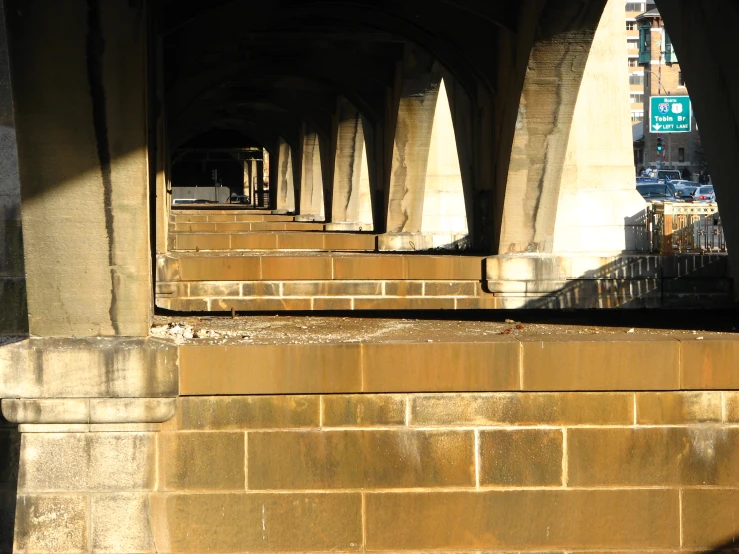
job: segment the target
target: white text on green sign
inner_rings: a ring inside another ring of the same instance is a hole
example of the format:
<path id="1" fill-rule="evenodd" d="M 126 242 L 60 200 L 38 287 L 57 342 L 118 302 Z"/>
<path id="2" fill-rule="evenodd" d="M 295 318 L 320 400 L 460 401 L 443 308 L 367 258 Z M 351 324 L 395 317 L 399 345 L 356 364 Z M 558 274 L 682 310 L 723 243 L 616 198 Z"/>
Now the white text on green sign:
<path id="1" fill-rule="evenodd" d="M 655 133 L 668 133 L 691 132 L 691 108 L 689 96 L 656 96 L 651 98 L 650 109 L 650 132 Z"/>

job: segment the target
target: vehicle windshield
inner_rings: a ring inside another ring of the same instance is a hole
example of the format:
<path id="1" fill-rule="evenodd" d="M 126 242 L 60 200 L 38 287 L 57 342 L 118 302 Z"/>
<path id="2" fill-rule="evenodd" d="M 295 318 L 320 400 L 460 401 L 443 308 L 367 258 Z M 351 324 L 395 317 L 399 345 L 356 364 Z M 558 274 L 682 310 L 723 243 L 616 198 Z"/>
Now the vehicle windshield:
<path id="1" fill-rule="evenodd" d="M 672 193 L 668 187 L 664 185 L 654 184 L 655 185 L 649 184 L 651 185 L 641 185 L 637 187 L 637 191 L 645 198 L 662 197 L 671 197 Z"/>
<path id="2" fill-rule="evenodd" d="M 680 179 L 681 177 L 680 172 L 678 171 L 658 171 L 658 177 L 661 179 Z"/>
<path id="3" fill-rule="evenodd" d="M 710 194 L 714 192 L 713 186 L 703 186 L 698 189 L 697 193 L 700 194 Z"/>

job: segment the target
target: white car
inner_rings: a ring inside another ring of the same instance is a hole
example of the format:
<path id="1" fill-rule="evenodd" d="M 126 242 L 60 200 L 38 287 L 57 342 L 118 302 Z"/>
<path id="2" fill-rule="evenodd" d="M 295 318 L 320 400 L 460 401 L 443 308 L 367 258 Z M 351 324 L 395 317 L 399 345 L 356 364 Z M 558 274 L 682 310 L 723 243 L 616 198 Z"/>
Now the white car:
<path id="1" fill-rule="evenodd" d="M 715 202 L 715 193 L 713 185 L 705 185 L 697 188 L 693 195 L 694 201 L 699 202 Z"/>

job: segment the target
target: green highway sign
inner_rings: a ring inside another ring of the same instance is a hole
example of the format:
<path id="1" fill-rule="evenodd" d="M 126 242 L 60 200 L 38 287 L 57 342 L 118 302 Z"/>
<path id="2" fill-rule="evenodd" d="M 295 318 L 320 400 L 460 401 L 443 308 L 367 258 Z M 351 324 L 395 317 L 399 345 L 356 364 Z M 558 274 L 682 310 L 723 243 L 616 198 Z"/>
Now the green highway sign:
<path id="1" fill-rule="evenodd" d="M 651 133 L 670 133 L 691 132 L 691 104 L 688 96 L 655 96 L 650 99 L 650 123 L 649 127 Z"/>

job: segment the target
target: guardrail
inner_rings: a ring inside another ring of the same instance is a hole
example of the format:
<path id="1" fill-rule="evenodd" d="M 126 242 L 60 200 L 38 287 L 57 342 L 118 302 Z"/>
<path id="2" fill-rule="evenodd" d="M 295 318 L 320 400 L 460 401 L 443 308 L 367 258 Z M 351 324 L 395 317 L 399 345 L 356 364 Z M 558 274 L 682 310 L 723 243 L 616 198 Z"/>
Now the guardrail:
<path id="1" fill-rule="evenodd" d="M 667 255 L 678 253 L 688 253 L 727 252 L 725 239 L 717 203 L 676 203 L 668 202 L 650 204 L 647 209 L 647 219 L 648 231 L 651 238 L 651 252 Z"/>

